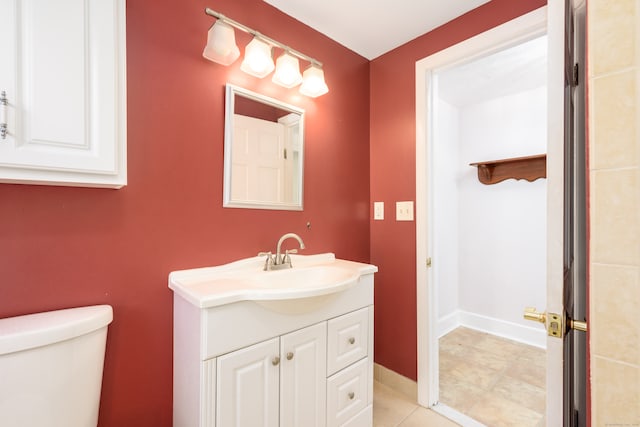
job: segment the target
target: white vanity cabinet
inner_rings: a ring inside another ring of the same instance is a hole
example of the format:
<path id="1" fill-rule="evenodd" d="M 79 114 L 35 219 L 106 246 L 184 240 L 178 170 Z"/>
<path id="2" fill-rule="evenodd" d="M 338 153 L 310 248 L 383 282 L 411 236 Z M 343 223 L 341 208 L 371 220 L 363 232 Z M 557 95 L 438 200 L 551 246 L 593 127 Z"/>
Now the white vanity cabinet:
<path id="1" fill-rule="evenodd" d="M 370 427 L 372 422 L 373 378 L 373 272 L 358 277 L 356 284 L 338 292 L 297 299 L 243 300 L 202 308 L 190 297 L 174 293 L 174 427 L 242 427 L 246 426 L 287 427 Z"/>
<path id="2" fill-rule="evenodd" d="M 57 185 L 119 188 L 126 184 L 126 86 L 125 45 L 125 0 L 1 0 L 0 5 L 0 51 L 2 55 L 0 70 L 0 182 Z"/>
<path id="3" fill-rule="evenodd" d="M 231 353 L 217 358 L 216 365 L 217 380 L 215 381 L 216 395 L 215 408 L 217 408 L 215 424 L 229 426 L 247 425 L 260 426 L 277 425 L 279 417 L 278 405 L 279 401 L 279 356 L 273 356 L 279 353 L 279 344 L 278 339 L 272 339 Z"/>
<path id="4" fill-rule="evenodd" d="M 217 358 L 216 405 L 217 410 L 216 425 L 225 426 L 301 426 L 316 427 L 325 426 L 326 354 L 326 323 L 320 323 L 292 333 L 241 349 Z"/>

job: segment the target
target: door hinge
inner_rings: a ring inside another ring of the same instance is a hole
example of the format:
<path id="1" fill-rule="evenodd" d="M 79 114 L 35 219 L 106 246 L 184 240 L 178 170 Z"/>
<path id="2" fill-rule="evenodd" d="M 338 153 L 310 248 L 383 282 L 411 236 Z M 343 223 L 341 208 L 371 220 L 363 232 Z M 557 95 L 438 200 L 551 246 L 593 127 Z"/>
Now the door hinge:
<path id="1" fill-rule="evenodd" d="M 284 148 L 284 160 L 287 160 L 287 150 L 288 149 Z"/>
<path id="2" fill-rule="evenodd" d="M 579 84 L 579 64 L 577 63 L 575 63 L 573 69 L 573 86 L 578 86 Z"/>
<path id="3" fill-rule="evenodd" d="M 5 140 L 8 132 L 7 129 L 8 124 L 7 123 L 7 112 L 8 100 L 6 96 L 6 91 L 2 91 L 0 94 L 0 116 L 2 121 L 0 124 L 0 138 Z"/>
<path id="4" fill-rule="evenodd" d="M 432 258 L 430 257 L 428 257 L 426 261 L 426 267 L 429 268 L 432 266 Z"/>

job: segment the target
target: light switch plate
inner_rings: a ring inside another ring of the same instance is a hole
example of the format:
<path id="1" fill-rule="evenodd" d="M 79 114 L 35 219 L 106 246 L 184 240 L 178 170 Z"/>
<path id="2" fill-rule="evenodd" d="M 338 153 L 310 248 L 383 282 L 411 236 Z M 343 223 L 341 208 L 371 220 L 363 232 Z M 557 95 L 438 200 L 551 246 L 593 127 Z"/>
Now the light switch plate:
<path id="1" fill-rule="evenodd" d="M 374 220 L 384 220 L 384 202 L 374 202 Z"/>
<path id="2" fill-rule="evenodd" d="M 400 202 L 396 202 L 396 221 L 414 221 L 414 205 L 413 201 L 402 201 Z"/>

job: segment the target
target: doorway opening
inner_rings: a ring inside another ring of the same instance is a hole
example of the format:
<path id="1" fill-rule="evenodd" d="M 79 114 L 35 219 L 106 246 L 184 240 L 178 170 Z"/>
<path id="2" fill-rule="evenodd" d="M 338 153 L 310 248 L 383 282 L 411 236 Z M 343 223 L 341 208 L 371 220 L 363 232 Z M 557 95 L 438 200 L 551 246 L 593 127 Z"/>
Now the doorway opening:
<path id="1" fill-rule="evenodd" d="M 439 352 L 439 402 L 487 425 L 537 426 L 543 419 L 545 410 L 546 342 L 545 331 L 523 320 L 522 308 L 531 305 L 541 307 L 546 305 L 546 180 L 537 176 L 519 180 L 509 179 L 489 185 L 480 182 L 474 162 L 517 158 L 546 154 L 547 84 L 547 37 L 543 35 L 466 63 L 434 70 L 434 139 L 430 173 L 433 184 L 433 204 L 430 210 L 433 224 L 433 272 L 437 311 L 430 319 L 436 322 Z"/>
<path id="2" fill-rule="evenodd" d="M 503 406 L 515 425 L 543 425 L 545 416 L 546 336 L 544 330 L 527 324 L 521 316 L 524 306 L 546 304 L 547 262 L 547 180 L 526 181 L 508 180 L 492 185 L 481 184 L 472 163 L 547 153 L 547 68 L 546 8 L 542 8 L 417 63 L 416 213 L 418 274 L 418 400 L 421 405 L 431 407 L 465 426 L 493 424 L 498 398 L 508 398 Z M 515 389 L 528 391 L 528 396 L 514 394 Z"/>

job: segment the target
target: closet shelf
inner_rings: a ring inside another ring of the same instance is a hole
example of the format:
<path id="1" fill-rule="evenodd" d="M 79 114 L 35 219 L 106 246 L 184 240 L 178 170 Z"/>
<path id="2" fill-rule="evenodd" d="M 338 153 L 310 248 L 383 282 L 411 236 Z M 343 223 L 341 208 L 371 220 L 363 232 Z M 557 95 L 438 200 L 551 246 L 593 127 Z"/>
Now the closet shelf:
<path id="1" fill-rule="evenodd" d="M 546 178 L 546 154 L 530 156 L 470 163 L 471 166 L 477 166 L 478 178 L 481 183 L 488 185 L 498 183 L 507 179 L 523 179 L 532 182 L 539 178 Z"/>

